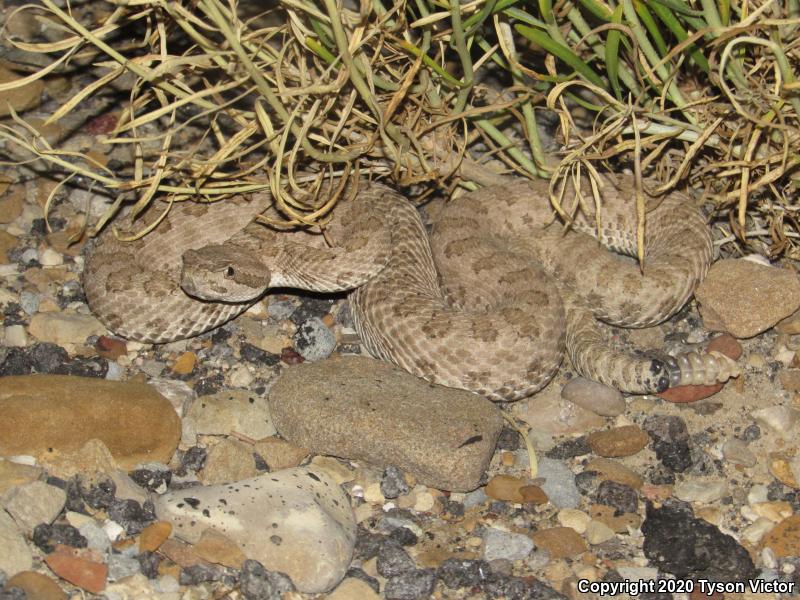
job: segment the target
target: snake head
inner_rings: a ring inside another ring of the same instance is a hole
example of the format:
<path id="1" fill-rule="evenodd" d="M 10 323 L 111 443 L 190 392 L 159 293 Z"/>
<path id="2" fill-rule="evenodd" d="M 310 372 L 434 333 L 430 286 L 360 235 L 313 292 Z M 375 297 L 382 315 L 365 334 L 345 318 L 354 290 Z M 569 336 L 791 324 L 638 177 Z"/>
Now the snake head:
<path id="1" fill-rule="evenodd" d="M 241 303 L 254 300 L 263 294 L 269 286 L 271 277 L 270 271 L 260 259 L 246 248 L 228 245 L 211 245 L 184 253 L 181 275 L 181 287 L 188 295 L 202 300 L 222 302 Z"/>

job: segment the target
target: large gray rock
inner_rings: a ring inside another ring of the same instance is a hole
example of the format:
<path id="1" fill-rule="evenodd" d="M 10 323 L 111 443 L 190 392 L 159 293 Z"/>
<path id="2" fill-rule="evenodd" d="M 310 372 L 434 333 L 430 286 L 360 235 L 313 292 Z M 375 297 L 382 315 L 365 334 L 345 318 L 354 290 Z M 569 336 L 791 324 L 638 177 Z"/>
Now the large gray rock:
<path id="1" fill-rule="evenodd" d="M 444 490 L 467 491 L 476 488 L 492 456 L 503 421 L 499 409 L 489 401 L 474 393 L 431 384 L 384 362 L 357 356 L 337 356 L 317 363 L 305 363 L 287 369 L 271 389 L 269 400 L 274 424 L 283 438 L 295 444 L 316 452 L 374 463 L 382 466 L 393 465 L 414 474 L 421 483 Z"/>
<path id="2" fill-rule="evenodd" d="M 269 570 L 282 572 L 289 576 L 299 591 L 307 593 L 320 593 L 333 588 L 344 576 L 352 558 L 356 534 L 356 524 L 348 497 L 336 483 L 324 472 L 307 467 L 297 467 L 227 484 L 197 487 L 168 493 L 158 498 L 155 504 L 157 516 L 174 524 L 173 534 L 189 543 L 197 543 L 205 529 L 212 528 L 235 542 L 247 558 L 257 560 Z"/>
<path id="3" fill-rule="evenodd" d="M 10 577 L 19 572 L 31 569 L 32 565 L 32 553 L 22 533 L 17 527 L 14 521 L 4 510 L 0 509 L 0 570 Z"/>
<path id="4" fill-rule="evenodd" d="M 695 295 L 700 304 L 704 324 L 708 329 L 727 331 L 737 338 L 750 338 L 768 329 L 800 308 L 800 281 L 795 271 L 760 264 L 744 259 L 727 259 L 714 263 L 706 278 L 698 288 Z"/>

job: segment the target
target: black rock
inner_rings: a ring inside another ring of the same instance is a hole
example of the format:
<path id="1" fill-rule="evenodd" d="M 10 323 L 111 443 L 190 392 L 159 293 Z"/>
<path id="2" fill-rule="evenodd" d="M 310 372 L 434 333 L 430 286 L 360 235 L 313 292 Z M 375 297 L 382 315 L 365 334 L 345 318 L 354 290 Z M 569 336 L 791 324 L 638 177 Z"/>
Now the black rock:
<path id="1" fill-rule="evenodd" d="M 82 475 L 78 475 L 74 478 L 81 497 L 86 504 L 95 509 L 106 509 L 111 506 L 115 499 L 116 489 L 116 485 L 112 479 L 106 474 L 102 473 L 90 476 Z"/>
<path id="2" fill-rule="evenodd" d="M 383 535 L 371 532 L 361 527 L 357 528 L 357 535 L 354 553 L 355 557 L 362 561 L 366 561 L 376 556 L 380 550 L 387 542 L 387 537 Z"/>
<path id="3" fill-rule="evenodd" d="M 52 373 L 62 365 L 69 362 L 69 355 L 65 349 L 53 343 L 38 343 L 31 346 L 27 349 L 27 354 L 33 369 L 36 373 L 45 374 Z"/>
<path id="4" fill-rule="evenodd" d="M 547 585 L 537 580 L 529 580 L 514 576 L 492 573 L 481 586 L 487 597 L 492 598 L 502 598 L 506 600 L 566 600 L 566 597 Z"/>
<path id="5" fill-rule="evenodd" d="M 207 455 L 207 450 L 200 446 L 193 446 L 185 452 L 181 460 L 181 468 L 184 473 L 188 471 L 197 472 L 203 468 Z"/>
<path id="6" fill-rule="evenodd" d="M 401 546 L 411 546 L 416 545 L 418 541 L 418 537 L 410 528 L 400 526 L 393 529 L 388 535 L 388 539 L 395 542 Z"/>
<path id="7" fill-rule="evenodd" d="M 649 417 L 644 421 L 643 426 L 653 441 L 653 448 L 658 459 L 668 468 L 675 472 L 685 472 L 692 464 L 690 441 L 687 427 L 683 419 L 675 416 L 655 415 Z"/>
<path id="8" fill-rule="evenodd" d="M 588 470 L 575 475 L 574 480 L 577 487 L 581 494 L 585 495 L 589 495 L 595 492 L 598 484 L 598 474 L 596 471 Z"/>
<path id="9" fill-rule="evenodd" d="M 381 492 L 385 498 L 392 499 L 409 493 L 410 489 L 405 479 L 404 473 L 395 466 L 390 465 L 384 471 L 380 486 Z"/>
<path id="10" fill-rule="evenodd" d="M 447 588 L 454 589 L 476 586 L 486 579 L 491 573 L 491 569 L 488 562 L 483 560 L 460 559 L 456 558 L 449 558 L 440 565 L 437 572 L 437 576 Z"/>
<path id="11" fill-rule="evenodd" d="M 443 503 L 443 513 L 452 517 L 457 518 L 463 517 L 465 513 L 465 507 L 463 503 L 448 499 L 445 499 Z"/>
<path id="12" fill-rule="evenodd" d="M 247 600 L 281 600 L 284 594 L 295 590 L 290 578 L 284 573 L 266 570 L 260 563 L 254 560 L 246 560 L 241 569 L 239 581 L 240 591 Z"/>
<path id="13" fill-rule="evenodd" d="M 758 424 L 752 423 L 743 431 L 741 435 L 741 439 L 746 442 L 749 442 L 757 440 L 761 437 L 761 430 Z"/>
<path id="14" fill-rule="evenodd" d="M 180 585 L 195 585 L 206 582 L 213 581 L 218 581 L 222 575 L 223 569 L 216 565 L 197 564 L 185 567 L 181 571 L 179 581 Z"/>
<path id="15" fill-rule="evenodd" d="M 694 517 L 691 507 L 684 503 L 665 503 L 659 510 L 648 503 L 645 522 L 641 528 L 645 538 L 643 548 L 645 556 L 662 572 L 673 574 L 678 578 L 705 579 L 712 581 L 744 581 L 755 577 L 756 569 L 748 551 L 729 535 L 723 533 L 709 522 Z"/>
<path id="16" fill-rule="evenodd" d="M 240 355 L 242 359 L 253 364 L 271 366 L 278 364 L 280 361 L 280 355 L 270 353 L 247 342 L 242 342 L 240 349 Z"/>
<path id="17" fill-rule="evenodd" d="M 136 469 L 128 474 L 138 485 L 150 491 L 155 491 L 164 486 L 168 486 L 171 481 L 172 475 L 171 471 L 167 469 Z"/>
<path id="18" fill-rule="evenodd" d="M 514 452 L 520 448 L 520 435 L 515 429 L 503 426 L 497 440 L 496 449 Z"/>
<path id="19" fill-rule="evenodd" d="M 301 298 L 301 305 L 291 314 L 289 318 L 295 325 L 299 326 L 311 318 L 316 317 L 321 318 L 330 312 L 336 299 L 334 298 L 321 298 L 303 295 Z"/>
<path id="20" fill-rule="evenodd" d="M 154 552 L 146 551 L 141 553 L 136 557 L 139 562 L 141 571 L 148 579 L 155 579 L 159 576 L 158 567 L 161 561 L 159 555 Z"/>
<path id="21" fill-rule="evenodd" d="M 653 466 L 648 473 L 648 480 L 654 485 L 673 485 L 676 480 L 674 472 L 662 464 L 660 463 Z"/>
<path id="22" fill-rule="evenodd" d="M 387 579 L 416 569 L 415 562 L 399 544 L 392 542 L 386 542 L 380 549 L 378 553 L 376 567 L 379 574 Z"/>
<path id="23" fill-rule="evenodd" d="M 128 535 L 135 535 L 139 533 L 149 524 L 156 520 L 156 517 L 153 504 L 147 500 L 142 506 L 137 501 L 130 499 L 117 499 L 112 503 L 107 512 L 110 518 L 115 521 L 123 527 Z"/>
<path id="24" fill-rule="evenodd" d="M 25 375 L 31 374 L 32 368 L 23 348 L 0 348 L 0 376 Z"/>
<path id="25" fill-rule="evenodd" d="M 214 394 L 225 386 L 224 373 L 215 373 L 215 374 L 198 379 L 194 386 L 195 391 L 198 396 Z"/>
<path id="26" fill-rule="evenodd" d="M 597 503 L 613 507 L 616 515 L 624 513 L 636 513 L 638 510 L 638 495 L 636 491 L 629 486 L 610 480 L 605 480 L 598 487 L 595 499 Z"/>
<path id="27" fill-rule="evenodd" d="M 586 436 L 581 436 L 577 438 L 566 440 L 547 451 L 544 455 L 548 458 L 562 460 L 586 455 L 592 452 Z"/>
<path id="28" fill-rule="evenodd" d="M 71 360 L 60 365 L 50 372 L 54 374 L 69 375 L 80 377 L 86 377 L 105 378 L 108 371 L 108 362 L 104 359 L 98 357 L 88 358 L 82 358 L 78 357 Z"/>
<path id="29" fill-rule="evenodd" d="M 57 544 L 61 544 L 75 548 L 86 548 L 88 544 L 87 540 L 74 526 L 67 524 L 51 524 L 41 523 L 34 528 L 32 540 L 36 546 L 46 553 L 52 552 Z"/>
<path id="30" fill-rule="evenodd" d="M 388 578 L 384 590 L 384 595 L 387 600 L 427 600 L 433 592 L 436 579 L 436 574 L 434 570 L 428 569 L 416 569 Z"/>
<path id="31" fill-rule="evenodd" d="M 377 579 L 369 575 L 360 568 L 350 567 L 345 575 L 345 578 L 356 578 L 368 584 L 376 594 L 379 592 L 380 585 Z"/>

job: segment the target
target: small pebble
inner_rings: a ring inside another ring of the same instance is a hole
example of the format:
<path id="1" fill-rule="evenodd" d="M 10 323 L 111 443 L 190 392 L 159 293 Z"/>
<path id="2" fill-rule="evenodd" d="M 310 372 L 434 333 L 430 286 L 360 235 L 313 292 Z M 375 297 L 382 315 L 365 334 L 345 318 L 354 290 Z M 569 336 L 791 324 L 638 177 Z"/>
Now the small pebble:
<path id="1" fill-rule="evenodd" d="M 489 562 L 500 559 L 504 559 L 513 561 L 524 558 L 530 554 L 534 547 L 534 543 L 530 538 L 525 535 L 506 531 L 492 527 L 485 529 L 483 535 L 484 545 L 483 554 L 483 558 Z"/>
<path id="2" fill-rule="evenodd" d="M 602 416 L 613 417 L 624 413 L 626 409 L 626 403 L 621 393 L 616 389 L 598 382 L 579 377 L 574 377 L 561 389 L 561 396 L 566 400 Z"/>
<path id="3" fill-rule="evenodd" d="M 615 532 L 605 524 L 599 521 L 591 520 L 586 527 L 586 539 L 590 545 L 599 545 L 615 537 Z"/>
<path id="4" fill-rule="evenodd" d="M 726 441 L 722 448 L 722 452 L 725 459 L 730 462 L 736 464 L 740 464 L 746 467 L 754 467 L 757 461 L 757 457 L 749 449 L 743 441 L 734 438 Z"/>
<path id="5" fill-rule="evenodd" d="M 302 323 L 299 327 L 293 338 L 294 347 L 301 356 L 306 360 L 314 362 L 322 360 L 330 356 L 335 348 L 336 344 L 336 339 L 334 333 L 325 325 L 321 319 L 316 316 Z"/>
<path id="6" fill-rule="evenodd" d="M 557 519 L 560 524 L 565 527 L 569 527 L 582 535 L 586 530 L 591 518 L 588 514 L 580 510 L 574 509 L 561 509 L 557 515 Z"/>
<path id="7" fill-rule="evenodd" d="M 410 489 L 401 470 L 394 466 L 389 466 L 384 471 L 380 486 L 381 492 L 385 498 L 392 499 L 409 493 Z"/>

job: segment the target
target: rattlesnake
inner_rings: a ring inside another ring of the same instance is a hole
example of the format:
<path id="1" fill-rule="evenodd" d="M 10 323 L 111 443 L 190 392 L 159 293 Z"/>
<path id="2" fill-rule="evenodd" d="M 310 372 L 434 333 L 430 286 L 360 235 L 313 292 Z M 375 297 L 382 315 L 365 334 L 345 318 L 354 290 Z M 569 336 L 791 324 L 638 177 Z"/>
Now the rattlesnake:
<path id="1" fill-rule="evenodd" d="M 493 400 L 513 400 L 528 396 L 546 384 L 560 364 L 565 348 L 579 373 L 626 391 L 647 393 L 681 383 L 709 383 L 732 376 L 735 367 L 721 355 L 690 353 L 677 359 L 624 353 L 610 347 L 595 319 L 626 327 L 650 327 L 671 316 L 687 302 L 712 261 L 712 242 L 706 220 L 688 197 L 671 193 L 647 214 L 644 274 L 636 262 L 605 250 L 591 234 L 609 248 L 631 256 L 635 250 L 636 215 L 630 197 L 633 184 L 630 176 L 605 176 L 602 182 L 602 208 L 599 227 L 591 206 L 585 207 L 568 230 L 554 220 L 547 200 L 548 182 L 519 180 L 471 192 L 447 204 L 437 219 L 430 240 L 415 208 L 400 194 L 380 184 L 364 183 L 351 198 L 338 202 L 324 236 L 308 230 L 285 232 L 250 222 L 270 204 L 267 194 L 209 204 L 177 203 L 154 231 L 135 242 L 120 242 L 108 229 L 100 235 L 87 258 L 83 284 L 91 310 L 112 330 L 126 338 L 158 344 L 208 331 L 244 311 L 269 288 L 288 287 L 326 292 L 355 289 L 350 298 L 354 324 L 370 354 L 392 362 L 434 383 L 475 391 Z"/>

